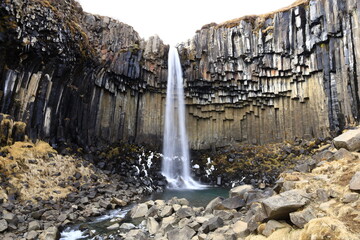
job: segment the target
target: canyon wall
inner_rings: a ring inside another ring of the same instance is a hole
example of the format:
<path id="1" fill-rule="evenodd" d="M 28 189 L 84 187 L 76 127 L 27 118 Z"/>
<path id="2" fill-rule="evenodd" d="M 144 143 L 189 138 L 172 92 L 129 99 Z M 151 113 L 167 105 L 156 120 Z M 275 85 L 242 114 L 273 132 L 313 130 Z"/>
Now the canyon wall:
<path id="1" fill-rule="evenodd" d="M 358 78 L 360 50 L 359 3 L 355 0 L 312 0 L 278 12 L 256 17 L 250 16 L 220 24 L 209 24 L 198 31 L 192 39 L 178 46 L 183 66 L 188 117 L 187 122 L 191 148 L 198 149 L 238 142 L 259 144 L 303 137 L 308 138 L 329 136 L 346 127 L 357 123 L 359 104 Z M 84 13 L 78 3 L 72 0 L 61 1 L 49 0 L 7 0 L 0 3 L 0 111 L 26 123 L 29 137 L 45 139 L 55 144 L 73 142 L 88 148 L 121 140 L 161 145 L 167 71 L 167 57 L 168 47 L 156 36 L 144 41 L 132 27 L 112 19 Z"/>
<path id="2" fill-rule="evenodd" d="M 194 146 L 201 147 L 212 143 L 216 145 L 236 141 L 258 144 L 280 141 L 297 137 L 303 138 L 324 137 L 337 133 L 344 128 L 357 123 L 359 114 L 359 96 L 360 24 L 359 20 L 360 12 L 359 0 L 313 0 L 298 2 L 297 6 L 261 16 L 248 16 L 219 24 L 209 24 L 197 32 L 194 38 L 183 44 L 180 49 L 183 59 L 188 102 L 189 122 L 193 130 L 189 132 Z"/>

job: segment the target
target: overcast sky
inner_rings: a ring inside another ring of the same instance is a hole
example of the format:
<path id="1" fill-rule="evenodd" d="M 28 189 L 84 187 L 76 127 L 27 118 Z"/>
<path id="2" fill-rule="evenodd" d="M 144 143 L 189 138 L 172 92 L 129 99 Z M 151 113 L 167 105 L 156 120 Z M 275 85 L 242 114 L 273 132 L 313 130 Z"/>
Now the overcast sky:
<path id="1" fill-rule="evenodd" d="M 287 6 L 296 0 L 220 0 L 216 1 L 212 0 L 182 0 L 178 1 L 164 0 L 78 0 L 86 12 L 112 17 L 120 21 L 131 25 L 139 33 L 141 37 L 146 39 L 150 36 L 157 34 L 165 43 L 174 45 L 190 38 L 194 35 L 196 30 L 200 29 L 204 25 L 213 22 L 219 23 L 246 15 L 267 13 Z"/>

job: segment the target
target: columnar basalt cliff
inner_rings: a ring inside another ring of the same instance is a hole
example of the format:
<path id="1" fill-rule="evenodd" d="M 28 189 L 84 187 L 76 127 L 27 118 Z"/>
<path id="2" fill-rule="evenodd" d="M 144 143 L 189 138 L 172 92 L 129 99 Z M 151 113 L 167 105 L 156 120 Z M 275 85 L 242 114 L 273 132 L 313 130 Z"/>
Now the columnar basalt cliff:
<path id="1" fill-rule="evenodd" d="M 0 56 L 1 94 L 1 111 L 27 123 L 28 134 L 32 138 L 43 138 L 55 143 L 71 141 L 84 146 L 89 146 L 121 140 L 128 141 L 149 141 L 160 139 L 162 126 L 161 116 L 164 99 L 161 94 L 161 81 L 166 82 L 166 73 L 161 68 L 167 60 L 167 48 L 158 37 L 152 37 L 146 43 L 130 26 L 106 17 L 95 16 L 83 12 L 76 1 L 46 1 L 42 0 L 32 1 L 18 0 L 20 1 L 1 1 Z"/>
<path id="2" fill-rule="evenodd" d="M 357 122 L 359 114 L 359 59 L 360 55 L 359 22 L 360 8 L 358 1 L 350 0 L 345 1 L 331 0 L 298 1 L 298 5 L 278 12 L 261 16 L 248 16 L 218 25 L 210 24 L 198 31 L 193 39 L 182 45 L 187 91 L 189 118 L 189 125 L 198 131 L 189 131 L 193 146 L 202 147 L 212 143 L 217 145 L 235 140 L 258 144 L 279 141 L 296 137 L 325 137 Z"/>
<path id="3" fill-rule="evenodd" d="M 218 25 L 210 24 L 198 31 L 192 39 L 178 46 L 183 62 L 188 116 L 187 123 L 191 147 L 197 149 L 223 145 L 235 141 L 260 144 L 270 142 L 276 142 L 297 137 L 325 137 L 357 122 L 359 105 L 358 78 L 360 52 L 359 3 L 354 0 L 313 0 L 302 1 L 290 8 L 267 15 L 246 17 Z M 109 18 L 84 13 L 76 1 L 34 0 L 5 0 L 0 3 L 0 40 L 1 112 L 11 115 L 16 120 L 26 122 L 28 136 L 32 138 L 41 138 L 54 142 L 74 142 L 87 147 L 119 140 L 153 143 L 161 143 L 167 72 L 167 57 L 168 47 L 157 36 L 144 41 L 132 27 Z"/>

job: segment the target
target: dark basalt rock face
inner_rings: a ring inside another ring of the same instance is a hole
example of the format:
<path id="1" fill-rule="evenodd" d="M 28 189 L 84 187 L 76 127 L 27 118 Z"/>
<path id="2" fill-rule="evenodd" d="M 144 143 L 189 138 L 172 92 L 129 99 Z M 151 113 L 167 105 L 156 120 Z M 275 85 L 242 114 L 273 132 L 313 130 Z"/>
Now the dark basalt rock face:
<path id="1" fill-rule="evenodd" d="M 232 142 L 261 143 L 276 142 L 297 137 L 307 138 L 326 137 L 358 122 L 359 109 L 358 74 L 358 59 L 360 55 L 359 24 L 360 9 L 356 0 L 312 0 L 279 12 L 257 17 L 246 17 L 220 25 L 210 24 L 198 31 L 192 39 L 178 47 L 183 62 L 188 116 L 187 123 L 191 148 L 198 149 L 225 145 Z M 11 115 L 16 120 L 26 122 L 28 136 L 32 138 L 42 138 L 53 143 L 72 142 L 88 147 L 115 142 L 119 140 L 160 144 L 162 137 L 163 113 L 167 72 L 167 48 L 157 36 L 144 41 L 132 27 L 109 18 L 84 13 L 76 1 L 34 0 L 5 0 L 0 3 L 0 68 L 1 112 Z"/>
<path id="2" fill-rule="evenodd" d="M 164 79 L 161 67 L 166 60 L 166 48 L 158 37 L 154 37 L 145 42 L 139 36 L 130 26 L 106 17 L 95 16 L 83 12 L 76 1 L 19 1 L 2 1 L 1 6 L 0 68 L 1 82 L 1 112 L 7 113 L 19 120 L 27 123 L 28 134 L 32 138 L 41 138 L 54 142 L 74 142 L 84 146 L 89 146 L 120 140 L 135 140 L 160 138 L 161 121 L 155 121 L 146 129 L 143 124 L 148 118 L 157 119 L 162 106 L 161 88 L 159 87 Z"/>

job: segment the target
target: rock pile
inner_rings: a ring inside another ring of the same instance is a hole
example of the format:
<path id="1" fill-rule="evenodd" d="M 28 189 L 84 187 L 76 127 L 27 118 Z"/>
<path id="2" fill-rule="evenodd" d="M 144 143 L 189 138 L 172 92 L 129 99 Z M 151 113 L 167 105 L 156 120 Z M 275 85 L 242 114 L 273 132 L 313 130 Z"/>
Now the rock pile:
<path id="1" fill-rule="evenodd" d="M 359 153 L 349 151 L 343 148 L 337 149 L 329 147 L 316 153 L 312 159 L 316 165 L 308 172 L 295 171 L 282 173 L 275 188 L 257 189 L 250 185 L 244 185 L 236 187 L 230 190 L 229 199 L 215 198 L 205 207 L 192 207 L 187 200 L 174 198 L 166 202 L 161 200 L 149 201 L 135 206 L 128 215 L 132 219 L 142 220 L 141 224 L 130 231 L 123 229 L 118 230 L 119 235 L 129 239 L 190 239 L 194 240 L 245 239 L 249 240 L 254 239 L 330 239 L 353 240 L 360 239 L 360 197 L 359 184 L 360 174 Z M 347 143 L 353 142 L 358 139 L 348 139 Z M 333 143 L 338 146 L 337 139 Z M 352 150 L 360 151 L 360 147 Z M 359 134 L 360 130 L 356 130 Z"/>

